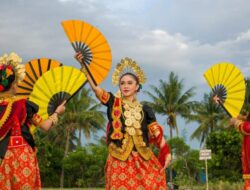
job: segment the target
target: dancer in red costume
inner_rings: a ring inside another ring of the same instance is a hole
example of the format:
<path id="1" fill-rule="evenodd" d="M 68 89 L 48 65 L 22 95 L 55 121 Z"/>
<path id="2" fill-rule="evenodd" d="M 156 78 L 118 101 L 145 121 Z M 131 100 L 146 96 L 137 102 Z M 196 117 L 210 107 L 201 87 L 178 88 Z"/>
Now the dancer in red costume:
<path id="1" fill-rule="evenodd" d="M 171 159 L 171 156 L 169 148 L 165 141 L 163 134 L 163 129 L 157 122 L 154 114 L 152 110 L 149 106 L 141 104 L 136 98 L 137 91 L 139 92 L 141 84 L 145 83 L 145 77 L 142 71 L 133 60 L 126 58 L 122 60 L 120 64 L 118 64 L 112 77 L 114 85 L 119 85 L 121 97 L 117 97 L 95 85 L 92 79 L 88 73 L 82 61 L 83 57 L 81 53 L 77 53 L 75 56 L 82 66 L 82 72 L 84 72 L 93 90 L 98 98 L 107 108 L 107 112 L 109 123 L 107 131 L 107 139 L 109 154 L 105 167 L 106 177 L 106 189 L 119 190 L 141 189 L 150 190 L 154 190 L 167 189 L 166 183 L 165 170 L 170 163 Z M 149 145 L 150 142 L 154 143 L 160 150 L 160 155 L 158 159 L 154 155 Z"/>
<path id="2" fill-rule="evenodd" d="M 250 190 L 250 121 L 245 119 L 247 117 L 240 117 L 238 118 L 232 118 L 230 121 L 231 124 L 234 125 L 237 130 L 243 135 L 242 146 L 242 159 L 241 157 L 242 162 L 243 178 L 245 182 L 244 186 L 244 190 Z"/>
<path id="3" fill-rule="evenodd" d="M 242 159 L 241 157 L 242 162 L 243 178 L 245 182 L 243 190 L 250 190 L 250 120 L 249 115 L 250 117 L 249 113 L 248 116 L 238 116 L 238 118 L 231 118 L 230 120 L 230 124 L 235 126 L 236 129 L 243 135 L 242 148 Z M 216 103 L 219 104 L 220 99 L 216 96 L 213 98 Z"/>
<path id="4" fill-rule="evenodd" d="M 31 124 L 38 126 L 47 131 L 58 121 L 58 115 L 62 114 L 65 110 L 64 103 L 57 107 L 56 111 L 47 120 L 43 120 L 37 113 L 39 108 L 35 103 L 19 97 L 15 96 L 18 83 L 22 81 L 25 75 L 25 69 L 24 65 L 20 64 L 22 60 L 14 53 L 0 57 L 0 190 L 12 190 L 27 189 L 34 190 L 41 189 L 41 185 L 39 169 L 37 160 L 34 140 L 29 128 Z"/>

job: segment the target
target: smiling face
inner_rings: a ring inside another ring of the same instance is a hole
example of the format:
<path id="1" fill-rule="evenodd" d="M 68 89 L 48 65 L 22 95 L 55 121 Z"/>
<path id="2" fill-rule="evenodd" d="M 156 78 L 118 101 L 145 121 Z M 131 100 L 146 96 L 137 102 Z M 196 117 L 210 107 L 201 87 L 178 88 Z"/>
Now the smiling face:
<path id="1" fill-rule="evenodd" d="M 123 97 L 125 97 L 125 98 L 133 100 L 139 88 L 139 84 L 137 79 L 133 74 L 127 73 L 123 75 L 120 79 L 119 83 L 119 87 Z"/>

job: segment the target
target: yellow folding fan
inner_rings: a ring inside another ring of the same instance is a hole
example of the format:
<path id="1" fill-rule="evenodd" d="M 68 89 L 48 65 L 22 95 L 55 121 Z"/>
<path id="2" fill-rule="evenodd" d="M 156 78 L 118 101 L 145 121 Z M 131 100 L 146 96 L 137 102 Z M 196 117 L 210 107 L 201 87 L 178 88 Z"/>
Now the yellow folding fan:
<path id="1" fill-rule="evenodd" d="M 65 100 L 69 100 L 86 82 L 86 78 L 84 74 L 79 70 L 69 66 L 61 66 L 63 67 L 58 67 L 44 73 L 36 82 L 33 88 L 33 90 L 29 97 L 29 99 L 39 105 L 39 109 L 38 114 L 42 116 L 43 119 L 45 119 L 54 112 L 58 105 L 59 105 Z"/>
<path id="2" fill-rule="evenodd" d="M 106 77 L 111 67 L 112 61 L 111 49 L 107 41 L 100 31 L 96 28 L 89 24 L 83 21 L 79 20 L 68 20 L 62 22 L 62 25 L 66 34 L 74 49 L 77 52 L 81 51 L 84 57 L 84 63 L 87 69 L 95 84 L 100 84 Z"/>
<path id="3" fill-rule="evenodd" d="M 59 62 L 55 60 L 46 58 L 42 58 L 40 59 L 34 59 L 30 61 L 25 64 L 26 71 L 26 75 L 23 81 L 18 85 L 17 94 L 17 95 L 21 95 L 27 97 L 29 96 L 33 89 L 33 87 L 36 82 L 43 74 L 49 70 L 63 65 Z"/>
<path id="4" fill-rule="evenodd" d="M 221 105 L 225 110 L 231 117 L 236 117 L 239 115 L 244 102 L 245 96 L 245 91 L 246 89 L 244 77 L 240 70 L 235 66 L 231 63 L 226 62 L 222 62 L 216 64 L 209 69 L 204 73 L 204 76 L 207 82 L 212 89 L 213 93 L 219 97 L 221 101 Z"/>

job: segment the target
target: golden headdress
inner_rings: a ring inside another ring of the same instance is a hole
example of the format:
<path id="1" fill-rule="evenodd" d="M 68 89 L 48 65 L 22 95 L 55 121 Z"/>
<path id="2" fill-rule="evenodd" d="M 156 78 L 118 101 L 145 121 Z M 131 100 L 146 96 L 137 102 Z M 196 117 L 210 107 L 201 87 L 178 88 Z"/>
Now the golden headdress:
<path id="1" fill-rule="evenodd" d="M 18 82 L 18 83 L 22 81 L 24 79 L 25 75 L 25 67 L 23 64 L 19 64 L 22 62 L 22 59 L 15 53 L 8 54 L 10 55 L 5 54 L 1 57 L 0 58 L 0 91 L 4 91 L 7 90 L 10 85 L 14 80 Z"/>
<path id="2" fill-rule="evenodd" d="M 139 67 L 135 61 L 130 58 L 126 57 L 125 57 L 118 63 L 114 72 L 112 76 L 112 82 L 114 85 L 118 85 L 119 83 L 120 77 L 127 73 L 130 73 L 134 75 L 138 78 L 140 86 L 146 82 L 146 78 L 144 73 L 140 67 Z"/>

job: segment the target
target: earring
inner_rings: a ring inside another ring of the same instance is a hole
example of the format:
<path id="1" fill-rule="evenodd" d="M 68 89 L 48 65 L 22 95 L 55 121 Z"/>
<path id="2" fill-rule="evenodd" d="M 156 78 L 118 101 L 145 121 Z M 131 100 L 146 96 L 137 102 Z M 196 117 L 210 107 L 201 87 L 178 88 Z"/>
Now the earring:
<path id="1" fill-rule="evenodd" d="M 133 96 L 133 97 L 134 102 L 137 98 L 137 96 L 136 92 Z"/>
<path id="2" fill-rule="evenodd" d="M 120 98 L 124 97 L 123 96 L 120 90 L 118 90 L 115 95 L 116 97 Z"/>

